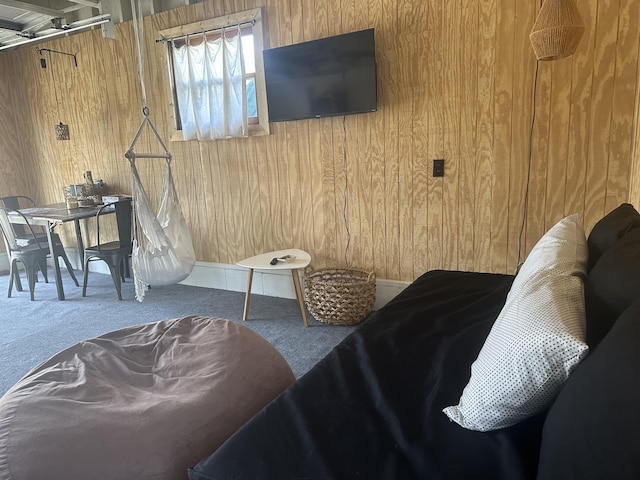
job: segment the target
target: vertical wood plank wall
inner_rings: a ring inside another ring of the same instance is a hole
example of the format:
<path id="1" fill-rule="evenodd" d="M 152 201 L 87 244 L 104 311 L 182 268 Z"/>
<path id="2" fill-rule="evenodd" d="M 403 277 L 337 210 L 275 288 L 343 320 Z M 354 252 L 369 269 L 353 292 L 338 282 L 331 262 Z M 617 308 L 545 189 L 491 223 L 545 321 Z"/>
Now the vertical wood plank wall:
<path id="1" fill-rule="evenodd" d="M 174 176 L 199 261 L 230 263 L 263 251 L 296 246 L 312 253 L 314 266 L 346 266 L 375 270 L 379 278 L 409 281 L 429 269 L 440 268 L 511 273 L 548 227 L 567 214 L 580 213 L 588 231 L 600 217 L 623 201 L 640 200 L 637 176 L 640 160 L 637 136 L 640 1 L 584 0 L 579 6 L 587 29 L 575 57 L 539 65 L 533 129 L 533 87 L 537 67 L 528 38 L 539 1 L 501 0 L 400 1 L 395 0 L 211 0 L 144 18 L 145 81 L 152 120 L 168 140 L 168 85 L 164 45 L 155 43 L 157 30 L 262 6 L 268 46 L 275 47 L 371 27 L 376 29 L 379 109 L 376 113 L 272 124 L 270 136 L 211 142 L 171 142 Z M 131 22 L 116 25 L 116 41 L 104 39 L 98 29 L 39 46 L 78 54 L 78 68 L 66 56 L 45 56 L 55 75 L 60 112 L 58 117 L 51 68 L 42 71 L 35 47 L 0 54 L 0 194 L 29 194 L 41 203 L 62 201 L 62 185 L 81 182 L 85 169 L 107 182 L 112 192 L 130 192 L 129 167 L 124 155 L 142 118 L 142 101 Z M 140 159 L 139 166 L 152 198 L 159 197 L 163 171 L 162 162 Z M 56 141 L 53 127 L 59 121 L 69 124 L 71 141 Z M 432 159 L 445 158 L 445 178 L 431 177 Z M 528 175 L 529 197 L 526 223 L 522 223 Z M 154 148 L 146 137 L 138 149 Z"/>

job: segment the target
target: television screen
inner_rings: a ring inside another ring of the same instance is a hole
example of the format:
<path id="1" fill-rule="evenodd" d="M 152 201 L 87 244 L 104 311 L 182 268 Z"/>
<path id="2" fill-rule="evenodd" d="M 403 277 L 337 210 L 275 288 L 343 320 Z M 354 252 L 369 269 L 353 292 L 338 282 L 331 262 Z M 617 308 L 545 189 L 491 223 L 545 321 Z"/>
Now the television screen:
<path id="1" fill-rule="evenodd" d="M 376 72 L 374 28 L 360 31 L 267 50 L 263 51 L 266 89 L 270 121 L 282 121 L 369 112 L 377 110 Z"/>

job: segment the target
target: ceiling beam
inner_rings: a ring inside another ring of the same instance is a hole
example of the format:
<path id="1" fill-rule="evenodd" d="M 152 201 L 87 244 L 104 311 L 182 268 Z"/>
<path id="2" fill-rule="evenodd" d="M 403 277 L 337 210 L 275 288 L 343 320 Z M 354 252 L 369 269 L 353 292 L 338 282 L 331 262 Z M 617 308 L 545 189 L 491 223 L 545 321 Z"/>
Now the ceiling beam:
<path id="1" fill-rule="evenodd" d="M 0 0 L 0 5 L 18 9 L 25 10 L 36 13 L 49 16 L 62 18 L 65 16 L 62 11 L 48 8 L 26 2 L 24 2 L 17 0 Z"/>
<path id="2" fill-rule="evenodd" d="M 88 0 L 69 0 L 70 2 L 80 4 L 84 6 L 88 6 L 94 8 L 100 8 L 100 1 Z"/>
<path id="3" fill-rule="evenodd" d="M 22 25 L 18 23 L 6 20 L 0 19 L 0 29 L 3 29 L 10 30 L 18 32 L 22 31 Z"/>
<path id="4" fill-rule="evenodd" d="M 62 10 L 65 14 L 68 13 L 72 13 L 82 9 L 86 7 L 80 4 L 74 3 L 73 4 L 69 4 L 71 5 L 62 9 Z"/>

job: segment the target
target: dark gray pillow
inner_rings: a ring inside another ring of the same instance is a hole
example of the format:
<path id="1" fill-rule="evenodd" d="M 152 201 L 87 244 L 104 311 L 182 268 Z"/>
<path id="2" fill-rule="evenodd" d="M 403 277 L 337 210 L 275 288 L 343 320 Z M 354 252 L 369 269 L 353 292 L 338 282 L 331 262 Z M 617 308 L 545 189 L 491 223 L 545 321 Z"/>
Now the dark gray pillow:
<path id="1" fill-rule="evenodd" d="M 568 479 L 593 480 L 611 479 L 622 480 L 637 480 L 640 476 L 640 434 L 640 417 L 634 413 L 640 403 L 640 383 L 637 378 L 640 367 L 640 301 L 635 301 L 620 317 L 596 350 L 591 353 L 575 370 L 561 391 L 548 413 L 543 429 L 538 475 L 537 480 L 564 480 Z"/>
<path id="2" fill-rule="evenodd" d="M 640 295 L 640 228 L 627 233 L 615 245 L 604 252 L 589 273 L 585 282 L 585 297 L 587 332 L 587 343 L 592 350 L 608 332 L 616 320 Z"/>
<path id="3" fill-rule="evenodd" d="M 610 248 L 614 246 L 620 238 L 633 229 L 640 228 L 640 215 L 631 204 L 623 203 L 600 220 L 593 228 L 588 237 L 589 256 L 588 267 L 588 272 L 594 266 L 602 254 Z"/>

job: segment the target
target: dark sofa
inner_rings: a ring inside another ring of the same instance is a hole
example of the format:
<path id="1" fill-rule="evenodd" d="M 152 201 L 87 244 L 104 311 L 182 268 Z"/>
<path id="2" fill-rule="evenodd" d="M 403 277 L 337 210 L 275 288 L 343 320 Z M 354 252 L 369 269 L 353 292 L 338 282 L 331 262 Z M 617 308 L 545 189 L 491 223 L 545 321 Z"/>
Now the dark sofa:
<path id="1" fill-rule="evenodd" d="M 470 379 L 472 367 L 503 308 L 515 278 L 509 275 L 433 270 L 421 276 L 386 306 L 377 311 L 318 364 L 234 434 L 219 449 L 190 469 L 189 480 L 288 479 L 613 479 L 640 478 L 640 443 L 633 408 L 640 403 L 640 300 L 640 236 L 640 215 L 630 204 L 623 204 L 598 222 L 588 237 L 588 274 L 583 277 L 588 356 L 577 365 L 550 404 L 541 411 L 509 427 L 483 432 L 460 427 L 443 413 L 443 408 L 456 404 Z"/>

